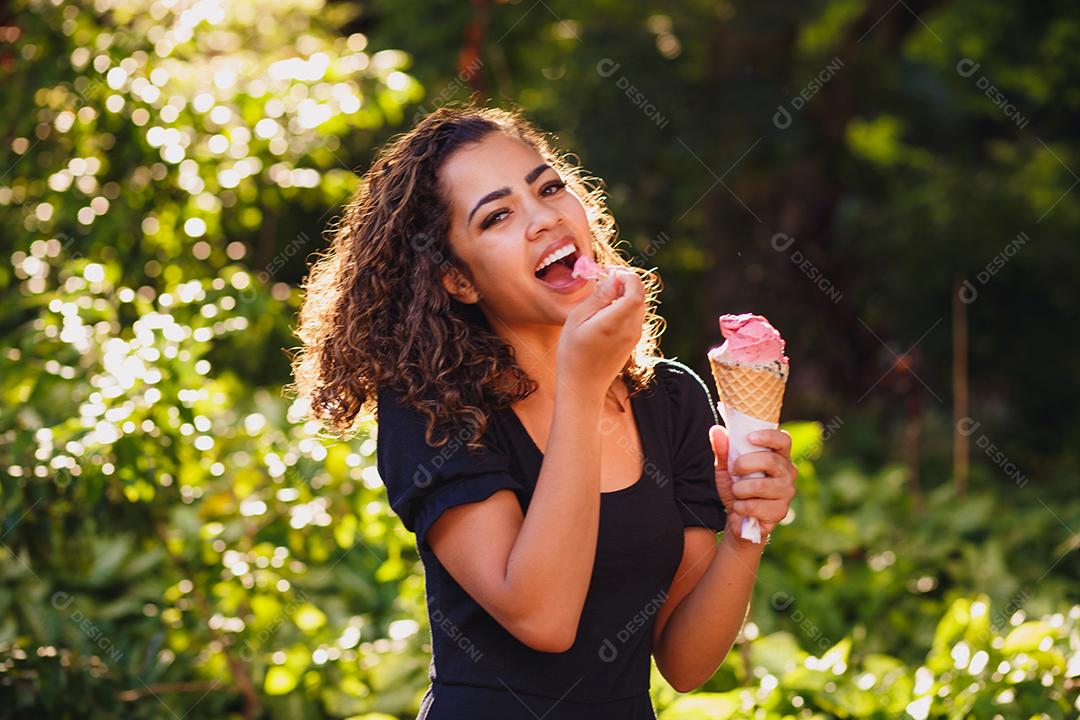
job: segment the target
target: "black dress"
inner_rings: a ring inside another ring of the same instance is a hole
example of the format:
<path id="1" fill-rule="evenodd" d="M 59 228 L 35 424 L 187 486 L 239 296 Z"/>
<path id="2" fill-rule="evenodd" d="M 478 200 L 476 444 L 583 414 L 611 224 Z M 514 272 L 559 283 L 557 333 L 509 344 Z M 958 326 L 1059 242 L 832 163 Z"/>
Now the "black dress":
<path id="1" fill-rule="evenodd" d="M 671 359 L 658 360 L 652 383 L 630 401 L 644 451 L 644 473 L 634 485 L 601 495 L 598 540 L 593 571 L 575 642 L 565 653 L 537 652 L 514 637 L 464 591 L 438 560 L 425 540 L 427 531 L 446 508 L 483 500 L 502 488 L 513 490 L 525 514 L 544 458 L 511 408 L 493 412 L 485 439 L 491 449 L 479 454 L 468 453 L 460 433 L 438 450 L 424 442 L 424 416 L 399 402 L 398 396 L 382 388 L 378 394 L 377 469 L 387 489 L 390 506 L 408 529 L 416 533 L 419 554 L 424 567 L 432 650 L 429 680 L 417 720 L 604 720 L 644 720 L 656 718 L 649 696 L 653 626 L 682 556 L 685 526 L 702 526 L 721 531 L 726 517 L 715 486 L 713 456 L 707 430 L 719 421 L 708 389 L 696 372 Z"/>

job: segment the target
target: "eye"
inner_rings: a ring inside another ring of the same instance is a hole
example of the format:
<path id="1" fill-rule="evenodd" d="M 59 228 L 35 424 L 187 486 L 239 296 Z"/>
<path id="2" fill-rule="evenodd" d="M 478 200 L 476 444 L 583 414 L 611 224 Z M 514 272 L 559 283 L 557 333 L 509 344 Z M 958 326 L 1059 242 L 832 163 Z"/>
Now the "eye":
<path id="1" fill-rule="evenodd" d="M 550 183 L 541 190 L 541 196 L 551 196 L 566 187 L 566 182 L 559 180 Z M 508 210 L 498 210 L 485 218 L 480 227 L 484 230 L 501 221 L 501 215 L 508 213 Z M 548 190 L 554 190 L 554 192 L 548 192 Z"/>
<path id="2" fill-rule="evenodd" d="M 509 211 L 503 210 L 499 210 L 486 217 L 481 225 L 481 229 L 483 230 L 488 228 L 492 225 L 499 221 L 496 219 Z"/>

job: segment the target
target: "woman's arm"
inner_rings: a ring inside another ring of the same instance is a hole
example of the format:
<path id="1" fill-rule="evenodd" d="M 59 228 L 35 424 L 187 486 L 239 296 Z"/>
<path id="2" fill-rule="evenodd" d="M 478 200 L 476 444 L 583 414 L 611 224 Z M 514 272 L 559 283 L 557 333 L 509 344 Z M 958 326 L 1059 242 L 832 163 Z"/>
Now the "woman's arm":
<path id="1" fill-rule="evenodd" d="M 711 677 L 729 652 L 746 617 L 751 594 L 764 545 L 745 541 L 737 537 L 737 526 L 730 514 L 719 546 L 702 550 L 713 555 L 711 562 L 696 586 L 678 605 L 661 631 L 659 644 L 654 648 L 654 656 L 661 673 L 678 692 L 689 692 L 698 687 Z M 710 537 L 707 542 L 715 545 L 715 540 Z"/>
<path id="2" fill-rule="evenodd" d="M 593 293 L 570 309 L 558 341 L 553 415 L 541 470 L 525 517 L 509 491 L 497 491 L 484 501 L 451 508 L 430 528 L 429 541 L 435 554 L 461 586 L 505 628 L 534 649 L 561 653 L 573 646 L 592 575 L 599 531 L 601 436 L 599 426 L 605 395 L 640 338 L 645 310 L 644 287 L 636 273 L 620 269 L 599 282 Z"/>
<path id="3" fill-rule="evenodd" d="M 557 387 L 554 412 L 543 463 L 529 508 L 506 564 L 505 588 L 523 616 L 536 619 L 539 633 L 546 633 L 560 650 L 568 649 L 574 642 L 593 570 L 598 537 L 600 505 L 600 467 L 601 445 L 598 427 L 606 391 L 560 382 Z"/>
<path id="4" fill-rule="evenodd" d="M 672 598 L 686 594 L 662 627 L 655 628 L 659 638 L 654 641 L 654 654 L 658 668 L 671 685 L 680 692 L 690 692 L 709 679 L 729 652 L 746 617 L 750 598 L 764 545 L 741 540 L 739 533 L 743 517 L 749 515 L 758 518 L 765 537 L 785 517 L 795 492 L 796 467 L 790 461 L 791 436 L 782 430 L 766 430 L 751 434 L 750 442 L 768 449 L 743 455 L 735 461 L 733 470 L 738 477 L 760 470 L 766 476 L 733 483 L 727 468 L 727 433 L 720 425 L 710 429 L 710 439 L 714 453 L 714 471 L 718 493 L 727 511 L 725 530 L 718 548 L 711 539 L 686 545 L 682 564 L 690 568 L 710 557 L 708 568 L 690 591 L 678 587 L 678 575 L 672 589 Z M 686 583 L 692 581 L 694 575 L 688 571 Z"/>
<path id="5" fill-rule="evenodd" d="M 448 508 L 432 526 L 427 537 L 435 555 L 455 580 L 509 632 L 526 645 L 543 652 L 564 652 L 573 644 L 591 577 L 598 537 L 600 498 L 600 433 L 598 427 L 605 393 L 594 385 L 567 379 L 557 384 L 555 403 L 544 459 L 529 508 L 524 518 L 517 500 L 509 491 L 498 491 L 484 501 Z"/>

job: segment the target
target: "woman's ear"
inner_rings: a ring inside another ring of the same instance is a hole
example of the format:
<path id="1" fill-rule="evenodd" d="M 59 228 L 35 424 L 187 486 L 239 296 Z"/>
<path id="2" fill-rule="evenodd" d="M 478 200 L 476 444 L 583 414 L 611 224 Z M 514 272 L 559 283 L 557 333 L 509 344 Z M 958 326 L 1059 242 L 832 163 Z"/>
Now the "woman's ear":
<path id="1" fill-rule="evenodd" d="M 441 280 L 444 287 L 448 293 L 454 298 L 466 304 L 473 304 L 479 301 L 482 296 L 473 285 L 461 272 L 457 267 L 450 266 L 442 275 Z"/>

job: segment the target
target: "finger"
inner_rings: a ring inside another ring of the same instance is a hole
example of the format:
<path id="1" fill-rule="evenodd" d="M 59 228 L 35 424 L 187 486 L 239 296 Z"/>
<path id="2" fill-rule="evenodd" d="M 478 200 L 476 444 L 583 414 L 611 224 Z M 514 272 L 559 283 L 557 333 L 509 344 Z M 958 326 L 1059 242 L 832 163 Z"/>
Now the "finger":
<path id="1" fill-rule="evenodd" d="M 618 266 L 614 269 L 619 275 L 625 286 L 628 287 L 635 286 L 639 288 L 643 288 L 643 285 L 640 277 L 633 267 L 629 266 Z"/>
<path id="2" fill-rule="evenodd" d="M 774 525 L 783 520 L 787 513 L 787 504 L 781 501 L 771 500 L 736 500 L 733 507 L 737 513 L 757 518 L 762 523 L 770 523 Z"/>
<path id="3" fill-rule="evenodd" d="M 644 297 L 644 286 L 639 276 L 631 270 L 622 268 L 618 272 L 618 276 L 620 284 L 620 292 L 616 297 L 612 304 L 617 305 L 621 304 L 626 305 L 633 306 L 643 301 Z"/>
<path id="4" fill-rule="evenodd" d="M 743 516 L 734 511 L 734 509 L 727 509 L 727 522 L 729 527 L 741 528 Z"/>
<path id="5" fill-rule="evenodd" d="M 636 290 L 632 281 L 637 280 L 636 276 L 630 271 L 621 268 L 612 271 L 604 282 L 608 284 L 604 289 L 595 293 L 599 308 L 592 317 L 604 318 L 611 317 L 626 318 L 637 308 L 641 309 L 644 303 L 644 295 L 640 290 Z M 618 319 L 611 322 L 621 325 L 623 319 Z"/>
<path id="6" fill-rule="evenodd" d="M 572 312 L 575 316 L 580 316 L 581 320 L 577 323 L 583 325 L 598 314 L 607 309 L 618 296 L 620 292 L 620 282 L 615 274 L 611 273 L 596 283 L 592 293 L 584 298 L 575 305 Z"/>
<path id="7" fill-rule="evenodd" d="M 642 324 L 644 316 L 644 303 L 642 299 L 635 300 L 627 295 L 623 295 L 614 299 L 607 305 L 598 310 L 588 321 L 603 327 L 605 331 L 610 337 L 626 331 L 632 331 L 636 333 L 635 341 L 639 339 L 643 328 Z"/>
<path id="8" fill-rule="evenodd" d="M 778 451 L 783 455 L 790 456 L 792 437 L 786 430 L 772 429 L 765 429 L 751 433 L 747 438 L 752 444 Z"/>
<path id="9" fill-rule="evenodd" d="M 756 472 L 764 472 L 768 475 L 780 475 L 788 463 L 787 459 L 774 451 L 758 451 L 742 455 L 735 460 L 731 471 L 733 475 L 740 476 Z"/>
<path id="10" fill-rule="evenodd" d="M 720 425 L 713 425 L 709 431 L 709 436 L 714 454 L 714 464 L 717 469 L 727 472 L 727 466 L 729 442 L 726 428 Z"/>
<path id="11" fill-rule="evenodd" d="M 721 472 L 717 471 L 715 478 L 715 484 L 717 492 L 722 504 L 726 510 L 730 510 L 731 506 L 735 499 L 733 492 L 733 484 L 730 475 L 726 472 Z"/>
<path id="12" fill-rule="evenodd" d="M 621 297 L 625 293 L 626 285 L 626 272 L 620 268 L 615 270 L 613 273 L 613 277 L 615 288 L 615 298 Z"/>
<path id="13" fill-rule="evenodd" d="M 789 492 L 787 484 L 772 477 L 744 479 L 732 483 L 732 493 L 736 499 L 751 499 L 755 498 L 768 499 L 785 499 Z"/>

